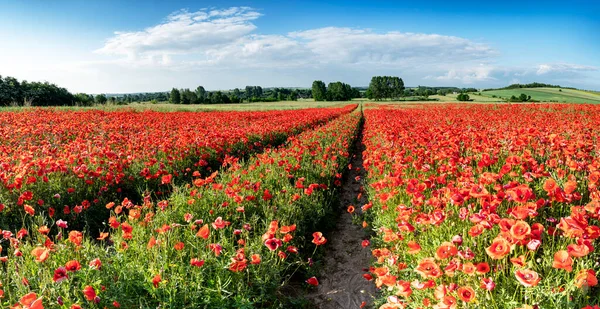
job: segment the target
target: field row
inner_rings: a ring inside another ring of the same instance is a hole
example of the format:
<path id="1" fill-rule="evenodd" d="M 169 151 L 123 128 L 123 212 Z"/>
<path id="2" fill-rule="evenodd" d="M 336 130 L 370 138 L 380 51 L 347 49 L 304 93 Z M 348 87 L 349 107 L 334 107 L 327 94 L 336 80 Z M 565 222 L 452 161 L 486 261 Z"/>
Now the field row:
<path id="1" fill-rule="evenodd" d="M 146 191 L 159 198 L 170 192 L 173 183 L 191 179 L 196 175 L 208 175 L 218 168 L 228 156 L 243 157 L 269 146 L 281 144 L 290 136 L 324 123 L 356 108 L 350 105 L 342 108 L 257 112 L 180 112 L 166 113 L 149 111 L 143 112 L 121 111 L 110 112 L 96 111 L 66 111 L 42 110 L 0 113 L 0 188 L 0 221 L 5 227 L 18 228 L 23 216 L 43 213 L 47 217 L 72 221 L 72 227 L 85 228 L 95 234 L 103 227 L 96 224 L 108 214 L 102 205 L 127 197 L 140 203 Z"/>
<path id="2" fill-rule="evenodd" d="M 600 109 L 590 106 L 531 105 L 473 106 L 447 106 L 399 109 L 390 108 L 372 109 L 365 112 L 364 163 L 368 173 L 368 191 L 371 202 L 367 217 L 376 234 L 372 241 L 373 264 L 369 274 L 383 293 L 378 301 L 379 309 L 404 308 L 579 308 L 600 303 L 597 274 L 599 266 L 598 246 L 600 209 L 600 165 L 598 144 Z"/>
<path id="3" fill-rule="evenodd" d="M 255 155 L 245 162 L 228 156 L 222 169 L 207 176 L 196 174 L 187 185 L 177 186 L 168 199 L 154 201 L 149 195 L 137 204 L 126 198 L 118 203 L 109 203 L 101 207 L 110 212 L 105 231 L 95 238 L 80 230 L 72 229 L 70 221 L 34 215 L 31 228 L 12 232 L 6 230 L 1 244 L 5 246 L 1 282 L 3 307 L 20 303 L 25 308 L 41 308 L 40 304 L 53 308 L 76 308 L 81 305 L 87 308 L 119 307 L 126 308 L 249 308 L 253 307 L 272 308 L 288 301 L 279 288 L 294 275 L 309 276 L 312 255 L 318 246 L 326 243 L 326 238 L 316 229 L 333 214 L 330 202 L 335 198 L 334 188 L 339 185 L 340 172 L 347 163 L 349 146 L 355 138 L 362 114 L 351 107 L 341 109 L 309 112 L 320 117 L 340 116 L 328 123 L 289 138 L 284 146 Z M 281 119 L 271 118 L 277 124 Z"/>
<path id="4" fill-rule="evenodd" d="M 64 119 L 58 127 L 39 120 L 39 127 L 23 129 L 18 138 L 3 132 L 0 147 L 11 149 L 10 164 L 2 165 L 6 181 L 0 195 L 3 205 L 2 218 L 16 227 L 3 227 L 0 251 L 0 306 L 22 308 L 285 308 L 312 308 L 303 295 L 322 291 L 310 288 L 329 275 L 320 268 L 328 252 L 328 238 L 338 213 L 337 200 L 345 171 L 362 169 L 350 163 L 352 143 L 362 137 L 365 176 L 349 180 L 366 185 L 355 193 L 369 202 L 343 206 L 345 216 L 358 216 L 371 239 L 354 239 L 373 254 L 370 266 L 365 261 L 363 276 L 379 290 L 372 304 L 374 308 L 489 308 L 493 309 L 578 308 L 600 304 L 597 274 L 599 267 L 600 211 L 599 108 L 587 105 L 367 105 L 364 112 L 353 107 L 275 112 L 221 113 L 84 113 L 58 113 L 46 119 Z M 12 115 L 12 129 L 18 132 L 20 118 Z M 19 177 L 37 179 L 11 187 Z M 82 117 L 94 118 L 97 125 L 86 125 Z M 118 172 L 123 174 L 118 180 L 106 181 Z M 68 125 L 79 121 L 82 130 Z"/>

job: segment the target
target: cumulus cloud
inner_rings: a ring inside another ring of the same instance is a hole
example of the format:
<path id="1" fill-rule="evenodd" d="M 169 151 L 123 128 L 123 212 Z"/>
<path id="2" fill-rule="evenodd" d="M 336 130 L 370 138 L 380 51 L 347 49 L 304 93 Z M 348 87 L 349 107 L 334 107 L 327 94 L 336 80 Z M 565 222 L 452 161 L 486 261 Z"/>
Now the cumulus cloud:
<path id="1" fill-rule="evenodd" d="M 116 32 L 114 37 L 108 39 L 102 48 L 98 49 L 97 53 L 120 56 L 137 65 L 161 65 L 173 68 L 189 68 L 189 66 L 205 66 L 216 65 L 225 66 L 272 67 L 328 64 L 345 65 L 363 65 L 409 67 L 424 62 L 430 63 L 471 61 L 491 57 L 496 53 L 489 46 L 459 37 L 433 34 L 391 32 L 380 33 L 367 29 L 331 27 L 292 32 L 285 35 L 268 35 L 254 33 L 257 27 L 252 22 L 262 15 L 257 11 L 248 7 L 235 7 L 223 10 L 201 10 L 196 12 L 180 11 L 169 15 L 164 22 L 140 31 Z"/>
<path id="2" fill-rule="evenodd" d="M 557 64 L 540 64 L 536 72 L 537 75 L 542 75 L 552 73 L 570 73 L 583 72 L 598 71 L 599 69 L 598 67 L 582 65 L 574 64 L 559 63 Z"/>
<path id="3" fill-rule="evenodd" d="M 235 88 L 250 84 L 269 86 L 309 86 L 314 79 L 329 81 L 342 80 L 356 86 L 366 86 L 372 75 L 399 75 L 410 85 L 426 84 L 431 85 L 503 86 L 511 81 L 560 83 L 582 85 L 596 85 L 599 68 L 585 65 L 558 63 L 546 63 L 516 67 L 503 66 L 499 52 L 487 44 L 463 37 L 430 33 L 415 33 L 396 31 L 379 31 L 374 29 L 339 27 L 328 27 L 277 34 L 265 33 L 255 25 L 256 20 L 263 16 L 260 11 L 249 7 L 232 7 L 225 9 L 204 9 L 193 12 L 183 10 L 172 13 L 162 21 L 146 28 L 117 31 L 97 49 L 95 58 L 71 64 L 73 72 L 80 70 L 82 79 L 73 78 L 75 72 L 68 77 L 79 89 L 86 90 L 91 85 L 102 84 L 92 91 L 161 91 L 174 86 L 194 88 L 200 83 L 210 89 Z M 89 83 L 90 78 L 101 83 Z M 61 62 L 62 67 L 70 66 Z"/>
<path id="4" fill-rule="evenodd" d="M 164 22 L 141 31 L 115 32 L 115 36 L 107 40 L 102 48 L 98 49 L 96 53 L 118 55 L 125 55 L 133 59 L 148 57 L 178 54 L 186 54 L 229 43 L 243 37 L 257 28 L 252 22 L 262 15 L 249 7 L 233 7 L 225 10 L 201 10 L 196 12 L 180 11 L 169 15 Z"/>
<path id="5" fill-rule="evenodd" d="M 426 76 L 425 79 L 431 79 L 439 81 L 450 82 L 458 82 L 464 84 L 471 84 L 479 82 L 491 81 L 495 81 L 498 79 L 495 75 L 504 71 L 494 66 L 481 64 L 476 66 L 457 69 L 452 69 L 448 70 L 446 74 L 441 75 L 437 76 Z"/>
<path id="6" fill-rule="evenodd" d="M 580 82 L 586 79 L 588 72 L 600 71 L 598 67 L 577 64 L 557 63 L 542 64 L 524 67 L 513 67 L 484 64 L 463 67 L 458 69 L 453 68 L 449 69 L 443 74 L 435 76 L 428 76 L 424 79 L 440 81 L 453 81 L 465 84 L 473 84 L 481 82 L 497 82 L 502 84 L 511 83 L 524 83 L 536 81 L 553 83 L 562 82 L 570 83 L 574 81 Z"/>
<path id="7" fill-rule="evenodd" d="M 407 65 L 416 60 L 426 59 L 433 62 L 444 61 L 459 61 L 472 60 L 489 57 L 495 53 L 491 48 L 483 44 L 473 42 L 467 39 L 457 37 L 434 34 L 410 33 L 395 32 L 377 33 L 370 30 L 332 27 L 289 33 L 290 37 L 299 39 L 323 62 L 337 62 L 357 64 Z"/>

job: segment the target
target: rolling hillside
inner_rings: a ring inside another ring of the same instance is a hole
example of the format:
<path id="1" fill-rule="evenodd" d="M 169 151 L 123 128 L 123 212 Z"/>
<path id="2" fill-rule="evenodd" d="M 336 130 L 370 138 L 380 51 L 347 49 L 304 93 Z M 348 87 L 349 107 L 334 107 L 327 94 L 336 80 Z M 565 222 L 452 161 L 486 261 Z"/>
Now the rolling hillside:
<path id="1" fill-rule="evenodd" d="M 501 98 L 506 100 L 512 96 L 518 96 L 523 93 L 529 96 L 534 100 L 544 102 L 578 103 L 589 103 L 600 104 L 600 93 L 573 89 L 553 88 L 519 88 L 521 89 L 516 89 L 494 90 L 481 92 L 481 95 L 490 98 Z"/>

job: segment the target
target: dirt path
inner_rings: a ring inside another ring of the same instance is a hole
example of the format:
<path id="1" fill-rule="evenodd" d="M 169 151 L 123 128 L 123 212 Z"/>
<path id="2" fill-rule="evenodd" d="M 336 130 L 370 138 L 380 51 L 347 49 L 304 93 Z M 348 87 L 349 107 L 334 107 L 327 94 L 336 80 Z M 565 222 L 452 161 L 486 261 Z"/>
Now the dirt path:
<path id="1" fill-rule="evenodd" d="M 325 249 L 324 268 L 319 278 L 319 285 L 316 291 L 308 295 L 308 299 L 318 308 L 324 309 L 359 308 L 363 302 L 370 304 L 375 293 L 375 288 L 373 283 L 366 280 L 363 275 L 368 268 L 371 258 L 370 247 L 363 248 L 361 242 L 368 237 L 362 227 L 352 222 L 352 215 L 347 212 L 347 206 L 352 205 L 356 207 L 355 212 L 360 213 L 360 207 L 368 202 L 363 192 L 361 199 L 357 198 L 362 189 L 364 174 L 362 154 L 364 146 L 362 142 L 362 129 L 354 146 L 353 156 L 351 160 L 352 170 L 347 173 L 342 187 L 339 208 L 340 216 L 334 230 L 328 234 L 328 243 Z"/>

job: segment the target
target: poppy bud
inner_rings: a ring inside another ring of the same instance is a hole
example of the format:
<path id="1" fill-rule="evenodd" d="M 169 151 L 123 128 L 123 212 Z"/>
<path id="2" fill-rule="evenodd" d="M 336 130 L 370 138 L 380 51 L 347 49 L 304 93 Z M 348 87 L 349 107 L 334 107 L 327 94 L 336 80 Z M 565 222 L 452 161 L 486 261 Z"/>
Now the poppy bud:
<path id="1" fill-rule="evenodd" d="M 452 242 L 457 245 L 460 246 L 461 244 L 462 246 L 463 240 L 461 236 L 462 235 L 456 235 L 452 238 Z"/>

